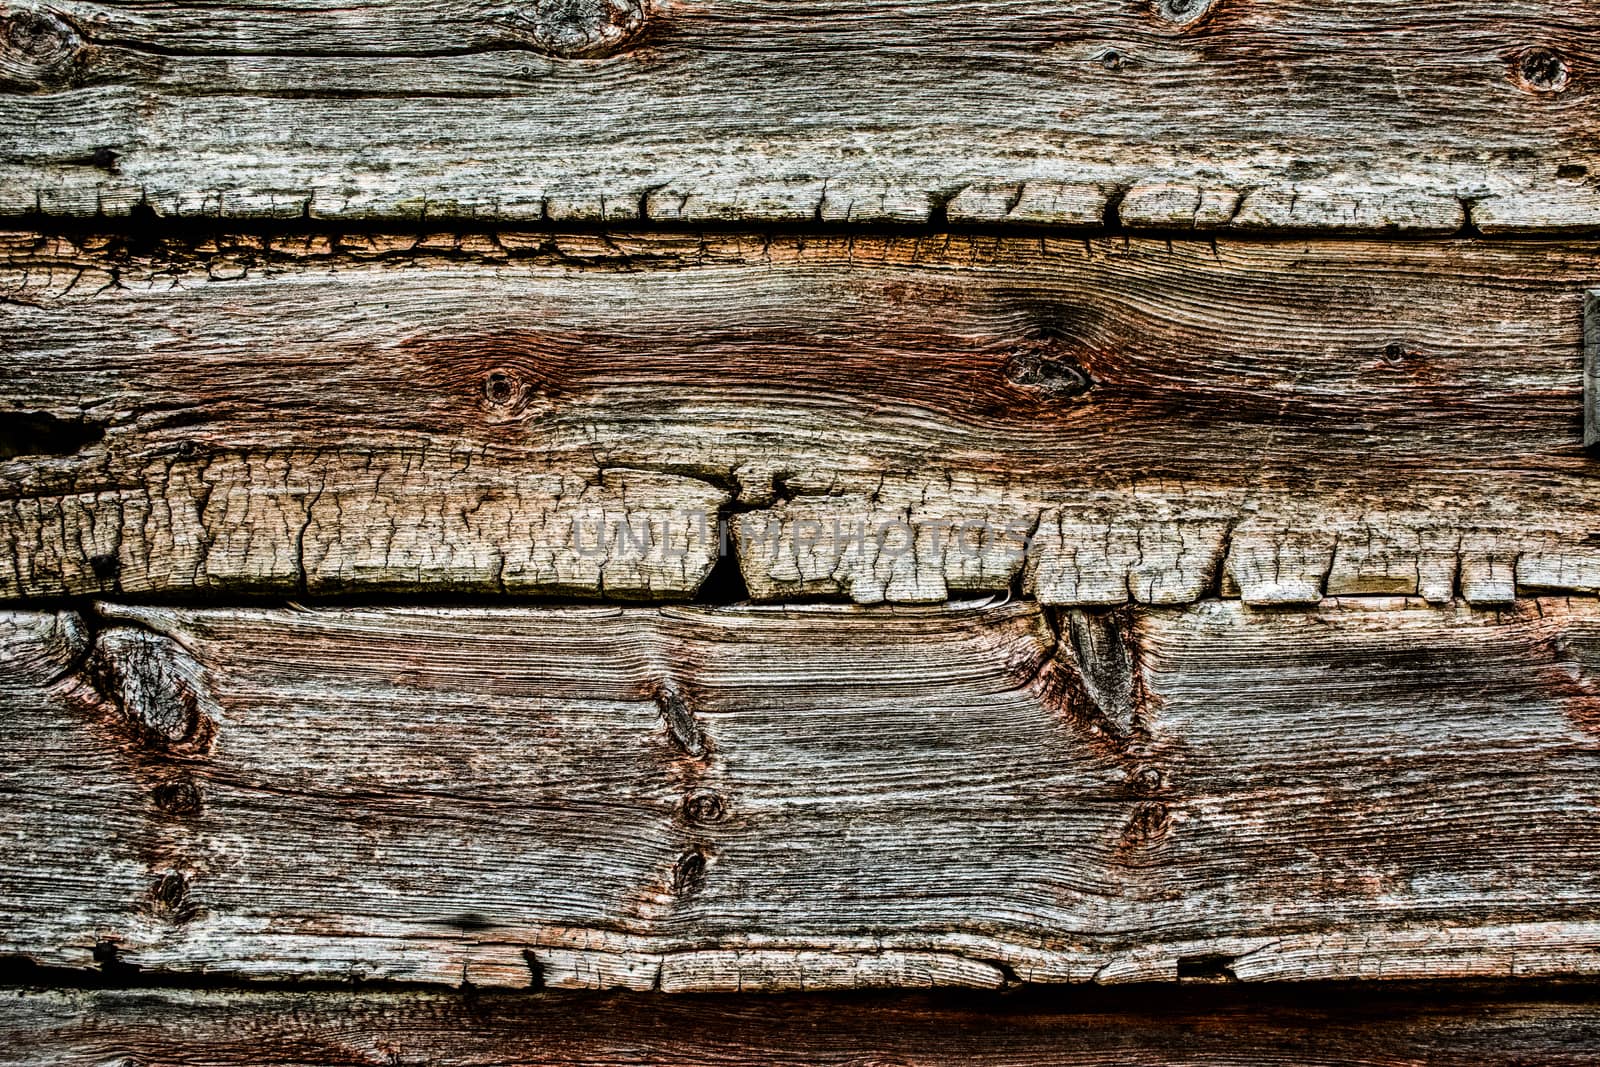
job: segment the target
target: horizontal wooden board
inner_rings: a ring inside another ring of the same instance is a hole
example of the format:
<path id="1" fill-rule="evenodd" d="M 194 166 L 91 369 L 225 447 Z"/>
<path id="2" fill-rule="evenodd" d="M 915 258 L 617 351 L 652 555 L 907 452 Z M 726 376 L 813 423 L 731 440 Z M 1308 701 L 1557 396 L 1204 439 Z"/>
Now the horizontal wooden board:
<path id="1" fill-rule="evenodd" d="M 282 1064 L 286 1067 L 366 1067 L 374 1063 L 424 1063 L 441 1067 L 498 1067 L 510 1063 L 607 1067 L 626 1065 L 928 1064 L 1081 1067 L 1360 1064 L 1373 1067 L 1469 1062 L 1484 1067 L 1589 1065 L 1600 1050 L 1600 1024 L 1593 994 L 1548 991 L 1472 999 L 1455 992 L 1431 998 L 1319 993 L 1300 1002 L 1186 995 L 1174 992 L 1106 1005 L 1027 998 L 983 999 L 930 996 L 705 998 L 567 994 L 457 996 L 452 994 L 30 990 L 0 994 L 0 1054 L 11 1067 L 70 1067 L 116 1063 Z"/>
<path id="2" fill-rule="evenodd" d="M 481 985 L 726 991 L 1236 978 L 1240 980 L 1511 978 L 1600 974 L 1600 879 L 1591 844 L 1600 830 L 1600 602 L 1540 600 L 1500 612 L 1365 597 L 1304 612 L 1257 612 L 1238 603 L 1049 614 L 1026 602 L 931 608 L 208 609 L 102 606 L 97 614 L 9 612 L 0 649 L 0 793 L 9 798 L 0 861 L 0 952 L 49 966 L 247 978 L 381 979 Z"/>
<path id="3" fill-rule="evenodd" d="M 384 590 L 687 598 L 732 554 L 753 597 L 915 602 L 1014 587 L 1049 604 L 1186 603 L 1217 592 L 1258 604 L 1315 602 L 1324 595 L 1399 594 L 1493 605 L 1533 591 L 1600 591 L 1600 460 L 1583 452 L 1583 298 L 1600 274 L 1600 257 L 1590 243 L 1128 240 L 503 234 L 489 236 L 237 238 L 136 248 L 119 239 L 5 238 L 0 266 L 0 527 L 0 597 L 245 590 L 309 595 Z"/>
<path id="4" fill-rule="evenodd" d="M 203 4 L 17 0 L 0 15 L 0 213 L 117 214 L 141 204 L 170 215 L 636 220 L 879 221 L 1229 229 L 1336 229 L 1453 232 L 1469 219 L 1486 232 L 1600 225 L 1594 75 L 1600 40 L 1591 8 L 1562 0 L 1350 2 L 1215 0 L 1072 0 L 1047 8 L 1006 0 L 691 3 L 687 0 L 580 0 L 502 5 L 468 2 L 277 0 Z"/>

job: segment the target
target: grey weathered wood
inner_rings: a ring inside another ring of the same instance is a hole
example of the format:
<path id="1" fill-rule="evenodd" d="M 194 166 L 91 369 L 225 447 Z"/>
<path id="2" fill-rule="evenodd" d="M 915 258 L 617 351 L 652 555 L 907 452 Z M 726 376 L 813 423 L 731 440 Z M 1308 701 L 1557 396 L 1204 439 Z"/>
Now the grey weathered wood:
<path id="1" fill-rule="evenodd" d="M 800 8 L 774 0 L 689 5 L 668 0 L 580 0 L 574 3 L 264 2 L 205 4 L 14 0 L 0 14 L 0 213 L 119 214 L 140 203 L 170 215 L 636 220 L 953 221 L 957 223 L 1452 232 L 1469 218 L 1485 232 L 1600 226 L 1592 80 L 1585 66 L 1598 47 L 1592 9 L 1558 0 L 1423 3 L 1208 0 L 1113 4 L 1076 0 L 1046 8 L 1009 0 L 944 0 L 916 5 L 844 0 Z"/>
<path id="2" fill-rule="evenodd" d="M 1585 325 L 1584 329 L 1585 363 L 1584 395 L 1585 409 L 1585 446 L 1591 448 L 1600 443 L 1600 291 L 1591 291 L 1586 294 L 1584 306 Z"/>
<path id="3" fill-rule="evenodd" d="M 1472 998 L 1455 991 L 1423 997 L 1387 988 L 1364 995 L 1318 991 L 1300 999 L 1185 995 L 1177 991 L 1106 1003 L 1018 997 L 900 995 L 850 999 L 801 997 L 667 998 L 623 994 L 460 995 L 368 992 L 25 991 L 0 997 L 0 1058 L 14 1067 L 186 1063 L 365 1067 L 376 1062 L 425 1063 L 439 1067 L 499 1067 L 510 1062 L 556 1065 L 789 1065 L 893 1063 L 1081 1067 L 1359 1064 L 1376 1067 L 1468 1062 L 1485 1067 L 1589 1065 L 1600 1047 L 1600 1019 L 1593 996 L 1544 990 Z"/>
<path id="4" fill-rule="evenodd" d="M 503 234 L 483 236 L 226 238 L 132 250 L 113 239 L 7 237 L 0 277 L 0 469 L 0 597 L 258 591 L 479 591 L 682 598 L 698 589 L 720 552 L 695 519 L 722 510 L 736 519 L 731 543 L 751 595 L 764 599 L 845 595 L 860 601 L 926 601 L 1013 586 L 1052 604 L 1185 603 L 1219 590 L 1257 604 L 1313 602 L 1325 595 L 1399 594 L 1503 604 L 1522 591 L 1600 591 L 1596 459 L 1584 453 L 1582 300 L 1597 278 L 1592 249 L 1583 242 L 1193 242 L 1052 239 Z M 620 519 L 654 535 L 649 550 L 617 536 Z M 885 534 L 885 552 L 849 540 L 859 526 Z M 593 522 L 607 520 L 606 554 L 594 556 Z M 954 547 L 952 526 L 991 524 Z M 908 551 L 900 521 L 915 523 L 916 551 Z"/>
<path id="5" fill-rule="evenodd" d="M 1198 973 L 1246 980 L 1594 975 L 1600 966 L 1600 878 L 1590 846 L 1600 828 L 1600 602 L 1544 600 L 1497 612 L 1364 597 L 1305 612 L 1257 613 L 1235 602 L 1045 616 L 1035 604 L 975 604 L 949 609 L 776 608 L 250 609 L 102 606 L 99 617 L 12 611 L 0 649 L 0 791 L 9 797 L 0 871 L 0 952 L 52 966 L 266 978 L 375 978 L 475 985 L 740 990 L 1151 980 Z"/>

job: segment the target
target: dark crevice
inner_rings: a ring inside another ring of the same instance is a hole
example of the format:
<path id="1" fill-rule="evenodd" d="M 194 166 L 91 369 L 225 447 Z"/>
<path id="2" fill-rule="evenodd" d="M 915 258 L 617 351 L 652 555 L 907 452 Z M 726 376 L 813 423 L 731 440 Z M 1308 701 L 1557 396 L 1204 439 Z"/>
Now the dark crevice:
<path id="1" fill-rule="evenodd" d="M 1103 226 L 1108 231 L 1121 234 L 1124 229 L 1121 218 L 1121 206 L 1129 190 L 1128 186 L 1118 186 L 1108 191 L 1107 196 L 1103 209 Z"/>
<path id="2" fill-rule="evenodd" d="M 997 959 L 986 959 L 981 961 L 995 968 L 1001 974 L 1004 988 L 1009 990 L 1020 987 L 1025 984 L 1010 963 Z"/>
<path id="3" fill-rule="evenodd" d="M 695 603 L 708 605 L 727 606 L 746 602 L 751 598 L 736 555 L 730 549 L 731 534 L 727 529 L 727 524 L 725 520 L 718 525 L 723 535 L 717 560 L 707 577 L 701 584 L 694 598 Z"/>
<path id="4" fill-rule="evenodd" d="M 61 456 L 72 455 L 101 441 L 105 433 L 105 424 L 81 418 L 62 418 L 46 412 L 0 412 L 0 460 L 36 455 Z"/>
<path id="5" fill-rule="evenodd" d="M 1284 1008 L 1316 1012 L 1354 1011 L 1379 1015 L 1396 1011 L 1410 1015 L 1429 1005 L 1489 1007 L 1497 1003 L 1534 1002 L 1600 1004 L 1600 983 L 1582 979 L 1531 979 L 1512 981 L 1458 978 L 1421 982 L 1411 979 L 1245 983 L 1223 980 L 1105 985 L 1019 983 L 1002 990 L 932 989 L 828 991 L 785 995 L 781 1000 L 870 1005 L 903 1002 L 959 1012 L 1086 1014 L 1121 1012 L 1154 1016 L 1170 1013 Z M 262 979 L 203 972 L 153 971 L 122 962 L 79 968 L 44 966 L 20 954 L 0 958 L 0 989 L 228 991 L 249 994 L 317 992 L 426 994 L 435 997 L 464 996 L 512 1002 L 532 996 L 577 1004 L 611 1001 L 660 1004 L 656 994 L 610 990 L 551 990 L 533 950 L 524 951 L 531 983 L 525 988 L 464 988 L 447 984 L 364 979 Z M 749 1005 L 748 993 L 677 993 L 668 998 L 672 1003 Z M 985 959 L 1009 978 L 1016 976 L 1009 966 Z M 1230 960 L 1228 956 L 1198 956 L 1188 960 Z M 107 957 L 115 956 L 115 946 L 103 941 Z M 1212 964 L 1190 963 L 1182 967 L 1210 969 Z"/>
<path id="6" fill-rule="evenodd" d="M 1181 980 L 1229 981 L 1238 981 L 1232 968 L 1236 958 L 1223 954 L 1204 954 L 1200 955 L 1180 957 L 1176 965 L 1176 975 Z"/>
<path id="7" fill-rule="evenodd" d="M 532 949 L 525 949 L 522 954 L 529 970 L 530 976 L 529 989 L 534 990 L 541 990 L 545 989 L 545 983 L 543 967 Z"/>
<path id="8" fill-rule="evenodd" d="M 297 217 L 272 219 L 207 215 L 162 216 L 148 203 L 137 204 L 121 215 L 63 216 L 36 211 L 14 217 L 14 226 L 47 236 L 115 238 L 136 250 L 160 247 L 172 250 L 190 249 L 199 258 L 208 244 L 223 236 L 285 240 L 309 237 L 399 236 L 448 233 L 463 236 L 493 236 L 498 234 L 603 235 L 754 235 L 770 239 L 782 237 L 940 237 L 949 235 L 1033 239 L 1054 237 L 1189 242 L 1208 246 L 1223 240 L 1236 243 L 1267 244 L 1299 239 L 1438 243 L 1461 239 L 1490 240 L 1470 221 L 1452 236 L 1410 234 L 1392 229 L 1379 232 L 1311 227 L 1204 231 L 1180 227 L 1129 227 L 1120 219 L 1120 191 L 1108 197 L 1101 223 L 1086 225 L 1024 223 L 1003 218 L 982 222 L 949 222 L 947 205 L 954 195 L 930 194 L 929 217 L 923 222 L 824 221 L 820 216 L 790 220 L 711 220 L 695 221 L 640 219 L 503 219 L 490 215 L 399 214 L 377 219 L 327 219 L 310 216 L 310 203 Z M 1505 240 L 1567 242 L 1600 232 L 1600 226 L 1550 232 L 1506 233 Z M 428 249 L 430 255 L 447 254 L 442 250 Z"/>
<path id="9" fill-rule="evenodd" d="M 146 969 L 123 959 L 116 942 L 102 940 L 88 949 L 95 966 L 79 968 L 42 965 L 23 955 L 0 956 L 0 988 L 228 990 L 269 991 L 347 991 L 356 990 L 446 993 L 453 987 L 432 983 L 350 979 L 263 980 L 240 976 L 228 977 L 209 972 L 174 972 Z"/>
<path id="10" fill-rule="evenodd" d="M 141 971 L 140 967 L 121 959 L 119 947 L 112 941 L 100 941 L 93 946 L 92 956 L 98 965 L 101 973 L 114 980 L 128 980 Z"/>
<path id="11" fill-rule="evenodd" d="M 929 194 L 928 228 L 935 230 L 939 230 L 949 227 L 948 210 L 950 202 L 960 193 L 960 188 Z M 862 228 L 858 225 L 849 227 L 853 231 L 858 231 Z"/>

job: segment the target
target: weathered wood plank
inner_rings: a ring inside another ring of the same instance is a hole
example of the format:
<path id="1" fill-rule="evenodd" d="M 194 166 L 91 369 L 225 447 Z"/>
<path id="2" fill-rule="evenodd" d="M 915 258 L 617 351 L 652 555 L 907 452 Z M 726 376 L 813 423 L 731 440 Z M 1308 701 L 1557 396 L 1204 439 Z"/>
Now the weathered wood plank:
<path id="1" fill-rule="evenodd" d="M 1423 999 L 1387 990 L 1380 994 L 1320 993 L 1301 1002 L 1165 991 L 1160 996 L 1103 1004 L 1011 996 L 1002 1000 L 930 996 L 713 998 L 567 994 L 454 996 L 446 994 L 138 991 L 26 991 L 0 996 L 0 1040 L 8 1066 L 33 1067 L 122 1063 L 280 1064 L 313 1067 L 363 1067 L 380 1062 L 465 1067 L 526 1063 L 550 1065 L 789 1065 L 893 1063 L 1075 1067 L 1142 1065 L 1287 1065 L 1349 1063 L 1386 1067 L 1469 1062 L 1486 1067 L 1589 1065 L 1600 1051 L 1600 1024 L 1593 993 L 1549 991 L 1472 998 L 1457 992 Z"/>
<path id="2" fill-rule="evenodd" d="M 227 240 L 132 250 L 116 239 L 7 238 L 0 279 L 0 541 L 13 565 L 0 571 L 0 597 L 252 590 L 315 594 L 382 589 L 689 597 L 719 556 L 712 517 L 735 519 L 729 543 L 753 597 L 925 601 L 1013 586 L 1051 604 L 1186 603 L 1217 589 L 1256 604 L 1314 602 L 1324 595 L 1399 594 L 1493 605 L 1531 591 L 1600 591 L 1598 459 L 1583 452 L 1583 301 L 1600 268 L 1587 243 L 1193 242 L 1096 240 L 501 235 Z"/>
<path id="3" fill-rule="evenodd" d="M 1600 828 L 1600 721 L 1593 673 L 1600 646 L 1600 602 L 1546 600 L 1494 612 L 1365 598 L 1306 612 L 1255 612 L 1236 602 L 1048 616 L 1026 603 L 953 608 L 217 609 L 102 607 L 100 619 L 18 611 L 5 616 L 0 791 L 10 798 L 0 868 L 0 951 L 46 965 L 271 978 L 374 978 L 474 985 L 742 990 L 1165 980 L 1192 973 L 1244 980 L 1592 975 L 1600 970 L 1600 878 L 1590 846 Z"/>
<path id="4" fill-rule="evenodd" d="M 1044 9 L 1010 0 L 948 0 L 914 5 L 845 0 L 801 7 L 772 0 L 694 4 L 663 0 L 515 4 L 285 1 L 205 4 L 17 0 L 0 12 L 0 213 L 116 214 L 143 203 L 165 214 L 316 217 L 466 216 L 521 220 L 820 220 L 1233 228 L 1455 231 L 1470 217 L 1485 232 L 1600 225 L 1592 66 L 1600 47 L 1592 5 L 1565 0 L 1353 2 L 1186 0 L 1115 4 L 1073 0 Z"/>

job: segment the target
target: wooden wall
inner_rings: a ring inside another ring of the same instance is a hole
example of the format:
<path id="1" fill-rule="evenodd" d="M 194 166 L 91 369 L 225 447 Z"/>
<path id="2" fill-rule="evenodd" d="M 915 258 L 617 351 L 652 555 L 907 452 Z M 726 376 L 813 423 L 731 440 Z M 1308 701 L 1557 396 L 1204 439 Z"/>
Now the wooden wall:
<path id="1" fill-rule="evenodd" d="M 0 2 L 0 1063 L 1587 1063 L 1600 1061 L 1600 459 L 1600 185 L 1594 112 L 1600 7 L 1584 1 L 1154 0 L 1026 5 L 1004 0 L 536 0 L 490 3 Z"/>

